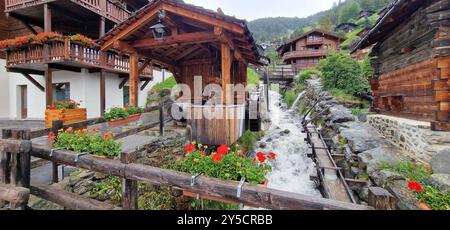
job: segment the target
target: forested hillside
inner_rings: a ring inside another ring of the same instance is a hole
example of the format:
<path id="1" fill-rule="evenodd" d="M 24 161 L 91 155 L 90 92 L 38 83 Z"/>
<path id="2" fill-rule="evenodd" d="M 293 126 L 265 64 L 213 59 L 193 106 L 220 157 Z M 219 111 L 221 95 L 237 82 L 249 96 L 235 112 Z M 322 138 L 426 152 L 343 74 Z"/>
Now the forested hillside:
<path id="1" fill-rule="evenodd" d="M 249 22 L 249 27 L 257 40 L 261 42 L 268 42 L 270 41 L 287 39 L 291 36 L 296 35 L 312 28 L 313 27 L 319 27 L 323 29 L 332 30 L 340 23 L 349 22 L 362 24 L 358 20 L 359 12 L 363 9 L 369 9 L 378 12 L 392 0 L 340 0 L 333 5 L 328 11 L 320 12 L 305 18 L 290 18 L 286 17 L 266 18 L 256 20 Z M 377 17 L 372 17 L 372 23 L 376 18 Z"/>

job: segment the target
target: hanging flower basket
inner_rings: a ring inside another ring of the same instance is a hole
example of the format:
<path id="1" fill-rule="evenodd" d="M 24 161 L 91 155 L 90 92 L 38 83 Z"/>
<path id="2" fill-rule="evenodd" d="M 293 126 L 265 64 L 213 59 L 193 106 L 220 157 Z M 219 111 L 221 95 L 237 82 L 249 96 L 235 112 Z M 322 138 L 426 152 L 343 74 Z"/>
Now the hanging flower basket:
<path id="1" fill-rule="evenodd" d="M 52 127 L 53 121 L 59 120 L 63 121 L 64 125 L 77 122 L 87 120 L 87 110 L 84 108 L 79 108 L 79 104 L 72 100 L 68 101 L 56 102 L 51 105 L 47 107 L 45 114 L 45 124 L 46 128 Z"/>

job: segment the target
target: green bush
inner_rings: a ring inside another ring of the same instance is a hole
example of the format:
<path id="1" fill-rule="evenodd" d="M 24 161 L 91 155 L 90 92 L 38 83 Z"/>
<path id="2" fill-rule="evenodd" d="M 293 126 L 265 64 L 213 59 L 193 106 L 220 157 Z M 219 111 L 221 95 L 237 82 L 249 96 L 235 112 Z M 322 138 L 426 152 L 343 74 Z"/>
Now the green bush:
<path id="1" fill-rule="evenodd" d="M 251 86 L 249 87 L 259 86 L 260 82 L 260 77 L 257 72 L 253 69 L 251 68 L 247 68 L 247 85 Z"/>
<path id="2" fill-rule="evenodd" d="M 164 81 L 159 83 L 154 86 L 153 85 L 152 91 L 155 92 L 159 92 L 165 89 L 171 89 L 177 84 L 176 79 L 172 76 L 171 76 Z"/>
<path id="3" fill-rule="evenodd" d="M 130 114 L 124 108 L 114 107 L 115 108 L 111 108 L 108 112 L 105 113 L 103 118 L 107 121 L 116 120 L 116 119 L 125 118 L 129 116 Z"/>
<path id="4" fill-rule="evenodd" d="M 127 107 L 126 110 L 129 114 L 129 115 L 133 115 L 138 114 L 143 112 L 143 108 L 136 106 L 131 106 L 131 105 Z"/>
<path id="5" fill-rule="evenodd" d="M 314 75 L 318 75 L 318 72 L 314 69 L 310 69 L 300 72 L 296 80 L 296 83 L 299 84 L 303 84 L 307 81 L 306 80 L 312 79 L 313 74 Z"/>
<path id="6" fill-rule="evenodd" d="M 323 87 L 328 90 L 337 89 L 343 90 L 346 93 L 352 95 L 359 96 L 370 92 L 370 87 L 367 79 L 362 76 L 360 64 L 355 60 L 352 59 L 348 54 L 340 53 L 331 53 L 327 58 L 320 61 L 318 65 L 318 69 L 321 73 Z"/>

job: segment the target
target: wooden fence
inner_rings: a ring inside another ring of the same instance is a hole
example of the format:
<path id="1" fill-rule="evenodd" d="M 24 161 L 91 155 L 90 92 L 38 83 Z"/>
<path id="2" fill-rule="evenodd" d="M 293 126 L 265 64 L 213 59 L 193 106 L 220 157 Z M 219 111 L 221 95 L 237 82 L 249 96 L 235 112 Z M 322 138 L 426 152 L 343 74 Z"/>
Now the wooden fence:
<path id="1" fill-rule="evenodd" d="M 63 150 L 52 150 L 48 145 L 42 145 L 29 141 L 32 133 L 28 130 L 3 130 L 3 139 L 0 139 L 0 154 L 1 158 L 0 171 L 3 178 L 10 170 L 11 174 L 10 179 L 0 179 L 0 200 L 11 202 L 18 201 L 10 207 L 14 208 L 17 203 L 23 208 L 31 187 L 31 193 L 35 195 L 74 210 L 82 209 L 97 210 L 118 209 L 110 205 L 61 190 L 53 187 L 34 184 L 30 185 L 30 155 L 59 164 L 72 166 L 77 168 L 89 170 L 122 178 L 122 209 L 136 210 L 138 197 L 137 182 L 141 181 L 159 185 L 163 185 L 203 195 L 217 197 L 252 206 L 280 210 L 367 210 L 371 207 L 308 196 L 245 184 L 240 189 L 237 182 L 220 180 L 199 175 L 193 182 L 193 175 L 134 163 L 137 153 L 145 149 L 141 146 L 135 150 L 122 153 L 118 160 L 102 159 L 88 155 L 81 155 L 74 152 Z M 160 125 L 160 129 L 164 129 L 161 123 L 149 124 L 117 135 L 123 137 Z M 10 161 L 4 159 L 8 154 L 12 156 Z M 15 182 L 6 187 L 11 181 Z"/>

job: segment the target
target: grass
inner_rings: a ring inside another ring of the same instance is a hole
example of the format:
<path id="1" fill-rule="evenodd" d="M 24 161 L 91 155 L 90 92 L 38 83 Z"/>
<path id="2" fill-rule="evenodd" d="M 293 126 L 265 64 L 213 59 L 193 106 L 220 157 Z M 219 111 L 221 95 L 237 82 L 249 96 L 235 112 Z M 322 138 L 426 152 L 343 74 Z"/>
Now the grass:
<path id="1" fill-rule="evenodd" d="M 344 41 L 341 45 L 341 47 L 347 48 L 348 47 L 358 38 L 357 35 L 360 32 L 365 28 L 359 28 L 351 32 L 346 34 L 347 40 Z"/>
<path id="2" fill-rule="evenodd" d="M 434 210 L 450 210 L 450 192 L 445 192 L 441 189 L 432 185 L 430 182 L 431 171 L 427 168 L 422 165 L 415 164 L 409 161 L 404 161 L 397 163 L 387 162 L 383 162 L 379 164 L 379 168 L 385 170 L 397 173 L 399 174 L 409 181 L 414 181 L 418 182 L 422 185 L 423 189 L 421 192 L 414 192 L 418 200 L 426 204 Z"/>
<path id="3" fill-rule="evenodd" d="M 369 109 L 367 108 L 353 108 L 352 107 L 351 112 L 354 116 L 356 116 L 361 113 L 368 113 L 369 111 Z"/>
<path id="4" fill-rule="evenodd" d="M 340 102 L 348 103 L 359 104 L 363 103 L 363 101 L 359 98 L 355 96 L 346 93 L 342 90 L 338 89 L 334 89 L 330 90 L 330 92 L 335 99 Z"/>
<path id="5" fill-rule="evenodd" d="M 260 83 L 260 76 L 257 74 L 255 70 L 251 68 L 247 68 L 247 85 L 250 87 L 254 87 L 259 85 Z"/>
<path id="6" fill-rule="evenodd" d="M 154 86 L 153 85 L 152 91 L 160 92 L 161 91 L 167 89 L 172 89 L 177 83 L 174 77 L 172 76 L 171 76 L 164 81 L 159 83 Z"/>

